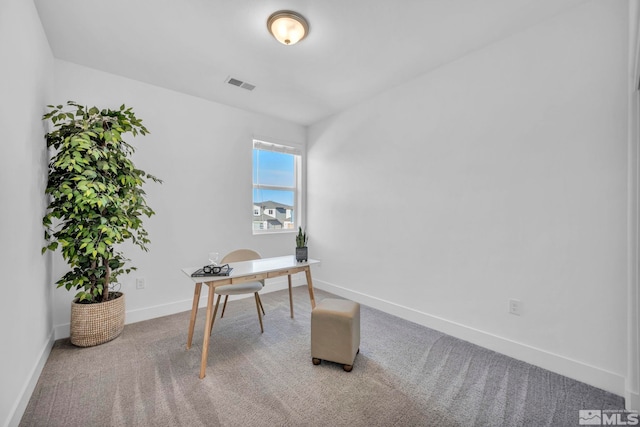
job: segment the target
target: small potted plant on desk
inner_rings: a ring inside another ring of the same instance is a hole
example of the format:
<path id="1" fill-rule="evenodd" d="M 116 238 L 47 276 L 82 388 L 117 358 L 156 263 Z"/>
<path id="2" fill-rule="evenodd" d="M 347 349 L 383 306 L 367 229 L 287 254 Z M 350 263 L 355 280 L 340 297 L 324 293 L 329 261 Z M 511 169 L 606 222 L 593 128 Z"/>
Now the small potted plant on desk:
<path id="1" fill-rule="evenodd" d="M 307 261 L 308 259 L 308 251 L 307 244 L 308 238 L 307 234 L 303 231 L 301 227 L 299 227 L 299 231 L 296 237 L 296 259 L 298 262 Z"/>

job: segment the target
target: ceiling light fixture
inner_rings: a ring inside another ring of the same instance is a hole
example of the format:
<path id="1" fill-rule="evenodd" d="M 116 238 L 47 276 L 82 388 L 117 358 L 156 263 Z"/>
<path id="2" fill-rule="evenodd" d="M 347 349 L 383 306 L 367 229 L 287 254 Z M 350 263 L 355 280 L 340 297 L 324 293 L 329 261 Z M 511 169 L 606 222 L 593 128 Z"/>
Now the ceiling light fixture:
<path id="1" fill-rule="evenodd" d="M 287 45 L 292 45 L 300 41 L 306 37 L 309 31 L 309 25 L 305 18 L 299 14 L 295 12 L 287 10 L 282 10 L 274 13 L 267 19 L 267 27 L 272 36 L 281 43 Z"/>

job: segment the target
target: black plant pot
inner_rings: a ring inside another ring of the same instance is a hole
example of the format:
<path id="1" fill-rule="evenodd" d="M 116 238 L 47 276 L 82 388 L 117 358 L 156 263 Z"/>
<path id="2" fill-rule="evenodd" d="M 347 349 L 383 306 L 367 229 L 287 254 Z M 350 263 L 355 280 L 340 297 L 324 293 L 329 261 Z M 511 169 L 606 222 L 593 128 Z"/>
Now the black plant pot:
<path id="1" fill-rule="evenodd" d="M 296 247 L 296 259 L 298 262 L 307 261 L 308 259 L 308 248 L 306 247 Z"/>

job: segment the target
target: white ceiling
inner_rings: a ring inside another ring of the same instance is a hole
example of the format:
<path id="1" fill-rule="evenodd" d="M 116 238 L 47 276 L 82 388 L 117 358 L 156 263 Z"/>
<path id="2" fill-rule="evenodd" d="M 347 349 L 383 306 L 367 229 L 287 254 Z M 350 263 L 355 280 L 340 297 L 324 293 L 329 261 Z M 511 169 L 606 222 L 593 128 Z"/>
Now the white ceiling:
<path id="1" fill-rule="evenodd" d="M 64 60 L 210 100 L 308 125 L 456 59 L 470 52 L 545 20 L 588 0 L 107 0 L 34 0 L 55 57 Z M 266 30 L 266 20 L 271 13 L 283 9 L 295 10 L 307 18 L 310 25 L 310 35 L 296 46 L 285 46 L 275 41 Z M 256 89 L 248 91 L 224 82 L 229 76 L 257 85 Z"/>

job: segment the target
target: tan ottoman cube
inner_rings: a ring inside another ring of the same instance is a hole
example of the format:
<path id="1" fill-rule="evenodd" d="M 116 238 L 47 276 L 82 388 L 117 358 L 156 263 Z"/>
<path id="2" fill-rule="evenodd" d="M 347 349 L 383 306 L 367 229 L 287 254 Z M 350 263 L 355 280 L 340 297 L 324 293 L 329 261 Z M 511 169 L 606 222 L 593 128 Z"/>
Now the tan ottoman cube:
<path id="1" fill-rule="evenodd" d="M 311 313 L 311 350 L 312 360 L 315 365 L 321 364 L 321 360 L 325 360 L 343 364 L 343 369 L 348 372 L 352 370 L 353 364 L 356 356 L 359 351 L 360 339 L 360 305 L 354 301 L 327 298 L 321 301 Z"/>

